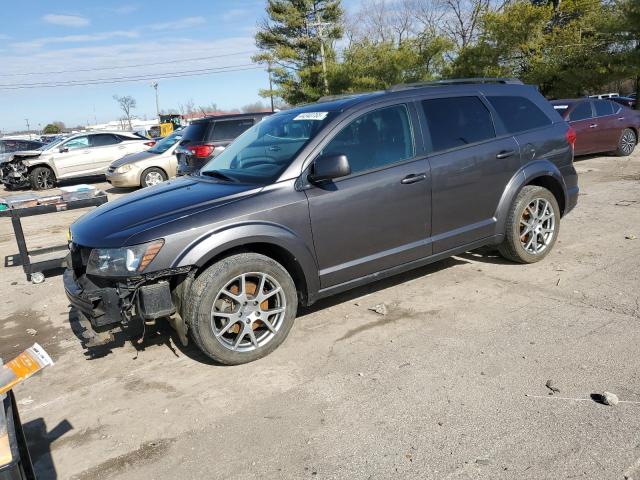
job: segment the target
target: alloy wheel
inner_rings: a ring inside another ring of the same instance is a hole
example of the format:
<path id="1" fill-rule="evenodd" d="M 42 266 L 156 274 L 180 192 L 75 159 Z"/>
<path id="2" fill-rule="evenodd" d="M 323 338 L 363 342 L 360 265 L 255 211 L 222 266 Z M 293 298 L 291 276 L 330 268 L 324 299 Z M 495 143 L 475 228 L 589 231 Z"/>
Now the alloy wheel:
<path id="1" fill-rule="evenodd" d="M 36 176 L 36 183 L 39 189 L 48 189 L 53 188 L 54 184 L 52 172 L 47 169 L 41 169 Z"/>
<path id="2" fill-rule="evenodd" d="M 225 348 L 237 352 L 249 352 L 265 345 L 273 339 L 283 325 L 286 312 L 286 299 L 281 285 L 272 276 L 259 272 L 252 272 L 239 275 L 226 284 L 218 293 L 212 307 L 211 316 L 211 327 L 215 337 Z"/>
<path id="3" fill-rule="evenodd" d="M 151 186 L 156 185 L 163 182 L 164 180 L 163 176 L 158 172 L 154 171 L 150 171 L 152 172 L 149 172 L 145 175 L 144 182 L 146 186 Z"/>
<path id="4" fill-rule="evenodd" d="M 519 229 L 521 245 L 527 253 L 534 255 L 541 254 L 551 243 L 555 234 L 556 221 L 554 212 L 551 203 L 543 198 L 535 198 L 527 205 L 521 215 Z"/>
<path id="5" fill-rule="evenodd" d="M 630 155 L 633 151 L 635 146 L 636 140 L 634 133 L 630 130 L 626 130 L 623 135 L 621 139 L 621 143 L 620 148 L 622 152 L 626 155 Z"/>

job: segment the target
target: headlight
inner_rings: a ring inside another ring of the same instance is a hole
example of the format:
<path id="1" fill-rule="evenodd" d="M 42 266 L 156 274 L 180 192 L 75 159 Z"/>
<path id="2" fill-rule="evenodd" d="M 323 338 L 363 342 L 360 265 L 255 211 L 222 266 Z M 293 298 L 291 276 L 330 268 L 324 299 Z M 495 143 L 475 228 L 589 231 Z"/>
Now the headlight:
<path id="1" fill-rule="evenodd" d="M 134 167 L 130 164 L 126 164 L 121 166 L 116 169 L 116 173 L 121 174 L 127 173 L 129 171 Z"/>
<path id="2" fill-rule="evenodd" d="M 87 265 L 86 273 L 101 276 L 127 276 L 142 273 L 149 264 L 156 256 L 164 244 L 164 240 L 161 239 L 143 244 L 114 249 L 94 249 L 91 251 Z"/>

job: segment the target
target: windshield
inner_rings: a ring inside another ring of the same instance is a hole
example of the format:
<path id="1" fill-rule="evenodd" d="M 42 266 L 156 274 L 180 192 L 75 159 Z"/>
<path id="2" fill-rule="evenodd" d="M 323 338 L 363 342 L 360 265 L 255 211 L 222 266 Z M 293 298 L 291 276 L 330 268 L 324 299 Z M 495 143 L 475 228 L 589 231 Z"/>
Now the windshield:
<path id="1" fill-rule="evenodd" d="M 61 144 L 67 138 L 61 138 L 63 139 L 56 140 L 39 148 L 38 150 L 45 151 L 49 150 Z"/>
<path id="2" fill-rule="evenodd" d="M 289 165 L 306 144 L 335 116 L 335 112 L 306 112 L 302 113 L 290 112 L 286 112 L 267 117 L 241 135 L 221 153 L 206 164 L 201 171 L 202 175 L 215 177 L 224 181 L 258 184 L 269 184 L 276 180 Z"/>
<path id="3" fill-rule="evenodd" d="M 175 144 L 182 138 L 182 131 L 178 131 L 180 132 L 175 132 L 161 140 L 148 150 L 147 151 L 151 153 L 160 154 L 164 153 Z"/>

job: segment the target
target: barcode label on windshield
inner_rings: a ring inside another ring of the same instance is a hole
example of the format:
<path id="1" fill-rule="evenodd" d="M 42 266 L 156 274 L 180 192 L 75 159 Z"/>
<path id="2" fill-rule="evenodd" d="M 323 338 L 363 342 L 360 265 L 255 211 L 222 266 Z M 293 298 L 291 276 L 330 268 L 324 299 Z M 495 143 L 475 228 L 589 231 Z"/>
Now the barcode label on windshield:
<path id="1" fill-rule="evenodd" d="M 301 113 L 296 116 L 293 120 L 315 120 L 320 121 L 325 119 L 328 114 L 328 112 L 304 112 L 306 113 Z"/>

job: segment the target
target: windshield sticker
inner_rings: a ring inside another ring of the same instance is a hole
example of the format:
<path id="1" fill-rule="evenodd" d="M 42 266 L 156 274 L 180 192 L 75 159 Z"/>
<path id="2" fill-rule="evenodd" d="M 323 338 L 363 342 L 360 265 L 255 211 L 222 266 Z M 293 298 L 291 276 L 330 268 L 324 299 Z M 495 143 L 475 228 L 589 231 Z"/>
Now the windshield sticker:
<path id="1" fill-rule="evenodd" d="M 304 112 L 306 113 L 301 113 L 296 116 L 293 120 L 313 120 L 320 121 L 325 119 L 329 112 Z"/>
<path id="2" fill-rule="evenodd" d="M 568 105 L 554 105 L 554 109 L 559 110 L 564 110 L 568 108 Z"/>

